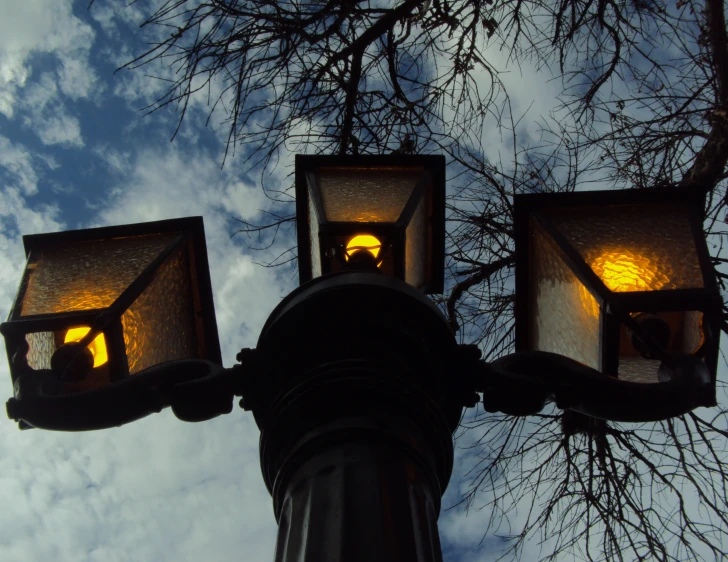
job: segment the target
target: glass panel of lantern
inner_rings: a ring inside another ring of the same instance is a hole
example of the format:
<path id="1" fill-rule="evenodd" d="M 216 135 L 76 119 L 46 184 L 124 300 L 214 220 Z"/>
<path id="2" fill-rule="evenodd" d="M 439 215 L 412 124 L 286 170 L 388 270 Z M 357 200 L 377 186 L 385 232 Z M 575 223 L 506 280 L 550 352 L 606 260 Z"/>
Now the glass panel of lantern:
<path id="1" fill-rule="evenodd" d="M 721 301 L 702 229 L 701 215 L 702 203 L 693 193 L 676 189 L 524 195 L 515 197 L 516 267 L 516 344 L 518 350 L 540 350 L 562 354 L 608 374 L 629 381 L 644 383 L 664 382 L 658 376 L 659 363 L 645 338 L 670 354 L 699 355 L 707 364 L 715 381 L 718 348 L 716 337 Z"/>
<path id="2" fill-rule="evenodd" d="M 202 217 L 191 218 L 28 236 L 24 237 L 27 263 L 18 294 L 7 322 L 1 325 L 14 384 L 20 376 L 34 377 L 53 388 L 42 388 L 45 393 L 62 394 L 98 388 L 135 374 L 152 365 L 176 359 L 203 358 L 222 363 L 213 305 Z M 22 387 L 33 388 L 25 381 Z"/>
<path id="3" fill-rule="evenodd" d="M 304 283 L 316 277 L 345 270 L 365 252 L 381 273 L 397 277 L 428 293 L 442 292 L 444 280 L 444 236 L 445 160 L 443 156 L 426 156 L 393 154 L 380 156 L 296 156 L 296 182 L 298 251 L 300 282 Z"/>

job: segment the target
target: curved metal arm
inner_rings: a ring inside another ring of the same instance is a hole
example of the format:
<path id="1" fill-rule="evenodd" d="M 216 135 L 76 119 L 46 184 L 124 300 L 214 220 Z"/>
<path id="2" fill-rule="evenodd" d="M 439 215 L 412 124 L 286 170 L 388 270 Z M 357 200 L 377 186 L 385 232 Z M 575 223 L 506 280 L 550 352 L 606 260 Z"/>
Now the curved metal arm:
<path id="1" fill-rule="evenodd" d="M 686 413 L 697 407 L 713 405 L 703 371 L 706 367 L 699 359 L 688 356 L 673 358 L 660 366 L 663 371 L 682 372 L 686 376 L 674 377 L 671 381 L 652 384 L 641 384 L 616 379 L 571 359 L 554 353 L 532 351 L 512 354 L 486 365 L 486 371 L 483 401 L 487 411 L 499 411 L 513 415 L 527 415 L 539 412 L 547 401 L 554 401 L 559 408 L 567 408 L 594 417 L 612 421 L 631 422 L 658 421 Z"/>
<path id="2" fill-rule="evenodd" d="M 16 382 L 16 398 L 12 398 L 6 403 L 8 417 L 17 421 L 21 420 L 36 428 L 63 431 L 84 431 L 116 427 L 160 411 L 167 406 L 171 406 L 176 416 L 185 421 L 201 421 L 232 411 L 232 401 L 235 394 L 240 392 L 240 367 L 227 368 L 209 361 L 192 359 L 168 362 L 156 365 L 122 380 L 98 389 L 63 395 L 53 394 L 56 377 L 51 370 L 41 370 L 21 375 Z"/>

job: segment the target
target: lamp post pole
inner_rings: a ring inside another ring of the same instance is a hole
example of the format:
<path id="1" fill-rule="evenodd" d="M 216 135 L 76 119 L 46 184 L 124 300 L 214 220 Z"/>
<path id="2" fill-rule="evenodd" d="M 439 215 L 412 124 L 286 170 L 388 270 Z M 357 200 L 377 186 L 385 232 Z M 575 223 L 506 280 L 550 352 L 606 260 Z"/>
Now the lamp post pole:
<path id="1" fill-rule="evenodd" d="M 367 272 L 348 272 L 317 279 L 294 292 L 273 312 L 262 332 L 256 351 L 240 356 L 245 377 L 244 408 L 252 410 L 261 429 L 261 464 L 265 482 L 272 495 L 279 529 L 275 558 L 276 562 L 442 561 L 437 524 L 441 498 L 450 478 L 453 460 L 452 433 L 457 426 L 467 393 L 458 378 L 463 354 L 441 313 L 423 294 L 397 279 Z"/>

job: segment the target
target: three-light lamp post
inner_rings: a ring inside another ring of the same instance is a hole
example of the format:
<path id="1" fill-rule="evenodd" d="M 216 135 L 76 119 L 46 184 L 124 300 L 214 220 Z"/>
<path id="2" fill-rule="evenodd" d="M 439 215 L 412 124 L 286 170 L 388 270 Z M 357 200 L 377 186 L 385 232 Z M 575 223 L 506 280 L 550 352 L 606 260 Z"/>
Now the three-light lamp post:
<path id="1" fill-rule="evenodd" d="M 261 431 L 260 456 L 264 481 L 273 498 L 279 528 L 275 561 L 442 561 L 437 524 L 441 497 L 450 479 L 453 462 L 452 436 L 464 408 L 483 402 L 485 409 L 518 416 L 536 413 L 549 401 L 589 416 L 622 422 L 660 420 L 714 404 L 721 299 L 702 230 L 702 200 L 680 189 L 522 195 L 513 198 L 516 266 L 516 352 L 489 364 L 474 346 L 458 345 L 447 321 L 426 294 L 444 291 L 445 161 L 443 156 L 389 155 L 353 157 L 297 156 L 295 170 L 300 286 L 283 300 L 268 318 L 255 349 L 242 350 L 234 368 L 222 366 L 201 217 L 23 237 L 28 262 L 8 321 L 2 325 L 15 395 L 7 403 L 8 416 L 25 428 L 77 431 L 115 427 L 169 407 L 184 421 L 201 421 L 232 411 L 234 396 L 253 414 Z"/>

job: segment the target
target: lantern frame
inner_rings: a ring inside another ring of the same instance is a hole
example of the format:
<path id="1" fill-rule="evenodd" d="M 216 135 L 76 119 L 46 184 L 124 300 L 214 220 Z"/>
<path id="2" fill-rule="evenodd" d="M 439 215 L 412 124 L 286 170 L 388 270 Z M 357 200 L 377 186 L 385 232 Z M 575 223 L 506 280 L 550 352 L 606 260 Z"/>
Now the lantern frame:
<path id="1" fill-rule="evenodd" d="M 599 318 L 600 361 L 599 370 L 612 376 L 617 376 L 619 360 L 620 332 L 622 324 L 630 323 L 629 312 L 702 311 L 705 334 L 705 361 L 711 373 L 713 392 L 713 402 L 719 349 L 718 342 L 720 315 L 722 300 L 702 227 L 702 212 L 705 196 L 692 190 L 675 187 L 647 190 L 643 189 L 560 193 L 519 194 L 514 197 L 514 235 L 516 259 L 515 344 L 517 352 L 529 351 L 531 347 L 530 309 L 533 305 L 530 289 L 531 263 L 531 218 L 536 221 L 567 266 L 599 302 L 601 311 Z M 587 263 L 579 252 L 558 229 L 547 214 L 551 210 L 589 207 L 674 204 L 685 207 L 704 287 L 661 290 L 621 292 L 611 291 Z"/>
<path id="2" fill-rule="evenodd" d="M 106 308 L 20 316 L 28 284 L 29 269 L 27 264 L 7 322 L 0 324 L 0 332 L 5 336 L 7 353 L 12 379 L 17 391 L 17 379 L 25 372 L 34 373 L 36 369 L 29 369 L 25 357 L 13 359 L 17 352 L 27 345 L 25 335 L 39 332 L 56 332 L 79 324 L 89 326 L 90 330 L 80 341 L 80 346 L 87 346 L 101 331 L 105 335 L 108 354 L 109 385 L 129 377 L 129 370 L 121 317 L 152 282 L 157 272 L 169 258 L 180 252 L 186 252 L 189 259 L 188 272 L 190 276 L 192 320 L 196 333 L 197 356 L 216 364 L 222 363 L 212 292 L 203 220 L 200 216 L 141 223 L 25 236 L 23 240 L 27 263 L 32 259 L 34 253 L 56 245 L 89 242 L 149 235 L 178 234 Z"/>
<path id="3" fill-rule="evenodd" d="M 370 234 L 392 246 L 392 276 L 405 280 L 405 230 L 421 199 L 428 197 L 423 184 L 429 174 L 429 203 L 425 201 L 430 210 L 426 218 L 426 268 L 425 283 L 421 290 L 426 293 L 440 293 L 444 290 L 445 216 L 445 157 L 441 155 L 388 154 L 384 155 L 343 156 L 331 155 L 295 155 L 295 180 L 299 281 L 301 285 L 313 279 L 311 231 L 308 219 L 309 213 L 309 198 L 315 207 L 319 222 L 319 240 L 359 233 Z M 324 206 L 318 186 L 309 189 L 309 182 L 318 168 L 339 168 L 422 168 L 422 174 L 403 209 L 397 222 L 334 222 L 325 219 Z M 328 260 L 323 255 L 321 276 L 331 273 Z"/>

